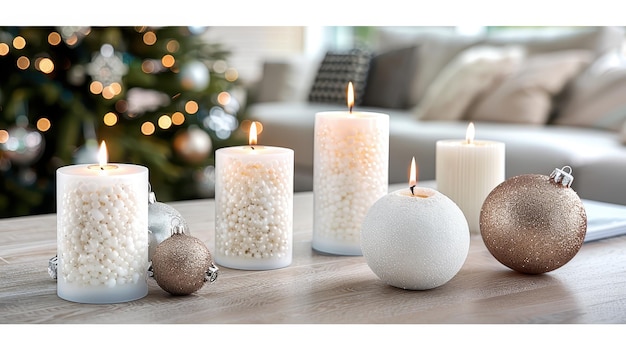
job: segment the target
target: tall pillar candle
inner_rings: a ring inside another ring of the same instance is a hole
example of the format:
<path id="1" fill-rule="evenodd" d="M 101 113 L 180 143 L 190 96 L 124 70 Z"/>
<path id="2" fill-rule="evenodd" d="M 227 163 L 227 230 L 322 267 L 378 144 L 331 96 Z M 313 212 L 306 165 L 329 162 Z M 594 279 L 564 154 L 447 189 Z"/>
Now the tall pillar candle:
<path id="1" fill-rule="evenodd" d="M 471 233 L 480 233 L 479 220 L 481 207 L 488 194 L 505 179 L 505 144 L 501 142 L 481 140 L 474 140 L 474 124 L 469 123 L 465 140 L 441 140 L 436 142 L 436 176 L 437 190 L 452 199 L 462 210 L 468 222 Z"/>
<path id="2" fill-rule="evenodd" d="M 148 256 L 148 211 L 149 173 L 147 167 L 127 164 L 106 164 L 106 150 L 104 142 L 100 150 L 100 165 L 71 165 L 57 169 L 57 295 L 66 300 L 83 303 L 115 303 L 136 300 L 148 294 L 147 277 L 149 263 Z"/>
<path id="3" fill-rule="evenodd" d="M 256 122 L 252 124 L 250 145 L 223 148 L 216 150 L 215 209 L 215 243 L 214 258 L 217 264 L 231 268 L 249 270 L 261 270 L 283 268 L 292 263 L 293 239 L 293 189 L 294 153 L 292 149 L 272 146 L 256 146 Z"/>
<path id="4" fill-rule="evenodd" d="M 350 111 L 338 111 L 320 112 L 315 115 L 314 142 L 314 222 L 312 242 L 313 250 L 340 255 L 362 255 L 360 240 L 361 224 L 371 205 L 388 192 L 389 126 L 389 115 L 372 112 L 354 112 Z M 348 105 L 352 106 L 351 95 L 348 91 Z"/>

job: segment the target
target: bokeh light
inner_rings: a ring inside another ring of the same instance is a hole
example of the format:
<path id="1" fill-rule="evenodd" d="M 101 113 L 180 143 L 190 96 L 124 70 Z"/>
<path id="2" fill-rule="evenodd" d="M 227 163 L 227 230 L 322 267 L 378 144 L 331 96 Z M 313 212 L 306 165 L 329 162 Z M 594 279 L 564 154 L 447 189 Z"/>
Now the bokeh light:
<path id="1" fill-rule="evenodd" d="M 53 61 L 49 58 L 42 58 L 38 60 L 38 69 L 44 73 L 48 74 L 52 72 L 54 69 L 54 65 Z"/>
<path id="2" fill-rule="evenodd" d="M 153 134 L 155 131 L 155 126 L 152 122 L 148 121 L 146 122 L 144 122 L 141 126 L 141 131 L 143 134 L 148 136 Z"/>
<path id="3" fill-rule="evenodd" d="M 62 39 L 60 34 L 57 32 L 51 32 L 48 36 L 48 43 L 51 45 L 55 46 L 60 44 Z"/>
<path id="4" fill-rule="evenodd" d="M 14 48 L 19 50 L 23 49 L 26 45 L 26 41 L 23 37 L 19 36 L 16 36 L 13 40 L 13 42 L 12 43 Z"/>
<path id="5" fill-rule="evenodd" d="M 173 55 L 167 54 L 162 57 L 161 62 L 163 66 L 168 68 L 173 67 L 176 61 Z"/>
<path id="6" fill-rule="evenodd" d="M 0 143 L 5 143 L 7 142 L 9 138 L 9 134 L 7 130 L 1 129 L 0 130 Z"/>
<path id="7" fill-rule="evenodd" d="M 225 79 L 230 82 L 235 82 L 238 78 L 238 71 L 234 68 L 228 68 L 225 73 Z"/>
<path id="8" fill-rule="evenodd" d="M 194 114 L 198 112 L 199 107 L 197 102 L 192 100 L 193 101 L 188 101 L 185 105 L 185 112 L 187 112 L 189 114 Z"/>
<path id="9" fill-rule="evenodd" d="M 156 71 L 156 66 L 153 60 L 144 60 L 142 63 L 141 68 L 143 72 L 148 74 Z"/>
<path id="10" fill-rule="evenodd" d="M 157 40 L 157 37 L 155 33 L 151 31 L 147 31 L 149 32 L 144 33 L 143 37 L 143 41 L 145 44 L 150 46 L 155 44 Z"/>
<path id="11" fill-rule="evenodd" d="M 0 56 L 4 56 L 8 54 L 10 50 L 10 48 L 8 44 L 4 43 L 0 43 Z"/>
<path id="12" fill-rule="evenodd" d="M 227 92 L 222 92 L 218 94 L 217 99 L 218 103 L 222 105 L 227 105 L 229 104 L 231 99 L 231 95 Z"/>
<path id="13" fill-rule="evenodd" d="M 104 124 L 108 126 L 113 126 L 118 122 L 118 118 L 116 114 L 112 112 L 109 112 L 104 115 L 103 120 Z"/>
<path id="14" fill-rule="evenodd" d="M 37 129 L 42 132 L 45 132 L 49 130 L 51 126 L 51 123 L 49 119 L 45 117 L 43 117 L 39 119 L 36 124 Z"/>
<path id="15" fill-rule="evenodd" d="M 92 94 L 97 94 L 95 95 L 102 93 L 104 87 L 103 86 L 101 82 L 97 81 L 93 81 L 90 85 L 89 89 Z"/>
<path id="16" fill-rule="evenodd" d="M 171 118 L 174 125 L 182 125 L 185 121 L 185 117 L 183 113 L 179 112 L 174 112 L 176 113 L 173 113 Z"/>
<path id="17" fill-rule="evenodd" d="M 217 73 L 223 73 L 227 70 L 228 66 L 226 62 L 223 60 L 216 60 L 213 64 L 213 71 Z"/>
<path id="18" fill-rule="evenodd" d="M 177 52 L 179 50 L 180 46 L 179 42 L 177 40 L 171 39 L 173 40 L 168 41 L 167 45 L 166 43 L 166 48 L 168 52 L 173 53 Z"/>
<path id="19" fill-rule="evenodd" d="M 16 63 L 18 68 L 25 70 L 30 66 L 30 61 L 26 56 L 22 56 L 18 58 Z"/>
<path id="20" fill-rule="evenodd" d="M 171 118 L 167 115 L 162 115 L 158 120 L 158 124 L 161 129 L 167 129 L 171 127 L 172 123 L 172 122 Z"/>

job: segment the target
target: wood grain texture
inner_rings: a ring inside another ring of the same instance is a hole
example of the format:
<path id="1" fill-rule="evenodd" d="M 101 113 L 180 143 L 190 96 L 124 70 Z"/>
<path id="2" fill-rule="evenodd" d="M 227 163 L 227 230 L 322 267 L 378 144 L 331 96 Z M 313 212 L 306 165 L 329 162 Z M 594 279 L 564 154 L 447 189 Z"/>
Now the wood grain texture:
<path id="1" fill-rule="evenodd" d="M 480 236 L 472 235 L 469 255 L 462 269 L 452 280 L 440 287 L 426 291 L 408 291 L 386 285 L 369 269 L 363 257 L 336 256 L 318 253 L 311 249 L 313 214 L 313 193 L 297 193 L 294 197 L 294 261 L 289 267 L 265 271 L 244 271 L 220 267 L 220 276 L 214 284 L 207 284 L 192 296 L 172 297 L 150 279 L 148 296 L 133 302 L 103 305 L 80 304 L 66 301 L 56 296 L 56 283 L 47 273 L 47 260 L 56 254 L 56 215 L 46 215 L 0 220 L 0 324 L 11 324 L 109 324 L 134 323 L 261 324 L 353 324 L 376 323 L 413 324 L 444 324 L 599 323 L 626 323 L 626 236 L 585 243 L 579 253 L 563 267 L 543 275 L 526 275 L 514 272 L 497 262 L 487 251 Z M 211 199 L 171 203 L 187 220 L 192 235 L 197 236 L 212 250 L 214 246 L 214 205 Z"/>

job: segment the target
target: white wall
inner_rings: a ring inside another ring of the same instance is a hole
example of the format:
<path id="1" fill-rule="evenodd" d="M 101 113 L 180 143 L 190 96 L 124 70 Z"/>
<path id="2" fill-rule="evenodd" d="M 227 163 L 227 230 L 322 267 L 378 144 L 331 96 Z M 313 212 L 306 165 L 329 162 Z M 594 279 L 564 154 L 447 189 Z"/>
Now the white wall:
<path id="1" fill-rule="evenodd" d="M 308 50 L 306 28 L 293 26 L 219 26 L 217 27 L 209 27 L 204 34 L 205 38 L 210 41 L 220 43 L 231 52 L 227 62 L 239 71 L 239 78 L 241 82 L 246 83 L 258 79 L 262 68 L 263 59 L 285 55 L 300 54 Z"/>

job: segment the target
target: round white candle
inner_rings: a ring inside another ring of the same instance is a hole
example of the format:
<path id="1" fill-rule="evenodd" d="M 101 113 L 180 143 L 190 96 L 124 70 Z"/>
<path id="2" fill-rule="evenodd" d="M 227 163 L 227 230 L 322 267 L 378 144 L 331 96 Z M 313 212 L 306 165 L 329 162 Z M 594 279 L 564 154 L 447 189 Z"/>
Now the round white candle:
<path id="1" fill-rule="evenodd" d="M 466 140 L 441 140 L 436 142 L 436 176 L 437 190 L 447 196 L 459 206 L 468 220 L 470 231 L 474 233 L 480 233 L 479 222 L 480 212 L 483 202 L 491 191 L 505 179 L 505 144 L 501 142 L 480 140 L 474 140 L 474 128 L 471 122 L 468 127 Z"/>
<path id="2" fill-rule="evenodd" d="M 149 173 L 147 167 L 127 164 L 108 164 L 102 167 L 98 165 L 75 165 L 62 167 L 57 170 L 57 295 L 68 301 L 86 303 L 115 303 L 135 300 L 147 296 L 148 246 L 148 209 Z"/>
<path id="3" fill-rule="evenodd" d="M 425 290 L 435 288 L 444 284 L 453 278 L 461 269 L 469 253 L 470 238 L 468 224 L 460 208 L 450 199 L 434 189 L 416 187 L 418 188 L 397 190 L 379 199 L 370 209 L 363 222 L 361 242 L 364 257 L 369 267 L 381 280 L 388 284 L 399 288 L 413 290 Z"/>
<path id="4" fill-rule="evenodd" d="M 216 150 L 215 209 L 215 243 L 214 260 L 220 265 L 236 269 L 255 270 L 276 269 L 290 265 L 292 261 L 293 231 L 293 188 L 294 154 L 292 149 L 270 146 L 249 145 L 223 148 Z"/>
<path id="5" fill-rule="evenodd" d="M 388 193 L 389 125 L 389 115 L 380 113 L 368 112 L 329 111 L 317 113 L 315 117 L 314 146 L 314 221 L 312 247 L 316 250 L 327 253 L 343 255 L 361 255 L 360 235 L 361 223 L 371 205 L 377 200 Z"/>

